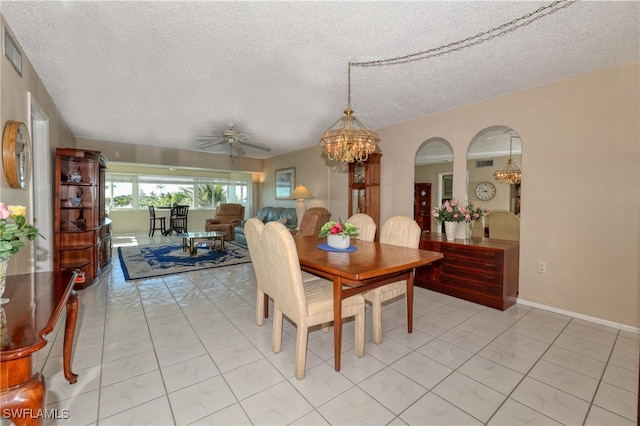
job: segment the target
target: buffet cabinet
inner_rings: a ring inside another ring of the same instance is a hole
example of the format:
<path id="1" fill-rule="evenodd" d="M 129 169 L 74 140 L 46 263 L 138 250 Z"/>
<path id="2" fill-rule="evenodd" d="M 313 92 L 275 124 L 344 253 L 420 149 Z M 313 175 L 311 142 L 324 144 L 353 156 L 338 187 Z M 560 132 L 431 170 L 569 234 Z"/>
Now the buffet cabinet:
<path id="1" fill-rule="evenodd" d="M 460 239 L 452 242 L 446 241 L 445 234 L 431 233 L 424 232 L 421 237 L 420 248 L 444 254 L 442 259 L 416 271 L 415 285 L 501 310 L 505 310 L 516 302 L 519 286 L 519 243 L 510 241 L 484 238 Z"/>
<path id="2" fill-rule="evenodd" d="M 81 289 L 97 282 L 101 269 L 111 261 L 111 220 L 105 217 L 105 208 L 104 179 L 106 167 L 106 158 L 100 152 L 59 147 L 56 151 L 55 200 L 55 245 L 54 268 L 65 276 L 70 276 L 75 272 L 77 277 L 75 288 Z"/>

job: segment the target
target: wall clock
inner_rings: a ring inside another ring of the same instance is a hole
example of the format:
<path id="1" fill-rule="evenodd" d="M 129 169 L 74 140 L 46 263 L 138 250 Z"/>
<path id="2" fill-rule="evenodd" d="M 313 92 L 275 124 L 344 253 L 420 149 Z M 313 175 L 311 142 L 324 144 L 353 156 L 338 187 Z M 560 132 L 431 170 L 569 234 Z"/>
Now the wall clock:
<path id="1" fill-rule="evenodd" d="M 9 186 L 13 188 L 26 188 L 29 182 L 31 159 L 31 145 L 29 135 L 25 124 L 21 122 L 9 120 L 4 127 L 2 151 L 4 174 Z"/>
<path id="2" fill-rule="evenodd" d="M 476 196 L 481 200 L 486 201 L 490 200 L 495 197 L 496 192 L 496 188 L 494 184 L 489 182 L 481 182 L 476 188 Z"/>

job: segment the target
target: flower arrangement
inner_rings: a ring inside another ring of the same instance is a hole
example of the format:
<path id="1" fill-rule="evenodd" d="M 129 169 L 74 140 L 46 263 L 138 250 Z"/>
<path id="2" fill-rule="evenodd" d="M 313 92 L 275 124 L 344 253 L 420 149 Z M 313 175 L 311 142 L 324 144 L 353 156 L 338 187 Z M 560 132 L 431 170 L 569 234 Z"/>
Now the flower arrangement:
<path id="1" fill-rule="evenodd" d="M 435 207 L 432 211 L 432 215 L 440 222 L 447 221 L 456 222 L 460 222 L 465 221 L 465 216 L 461 210 L 459 204 L 456 200 L 448 201 L 448 200 L 440 207 Z"/>
<path id="2" fill-rule="evenodd" d="M 0 258 L 7 258 L 19 252 L 20 248 L 26 245 L 22 238 L 32 241 L 39 235 L 37 229 L 26 222 L 26 207 L 22 206 L 7 206 L 0 201 Z M 10 219 L 14 220 L 11 223 Z"/>
<path id="3" fill-rule="evenodd" d="M 461 206 L 460 211 L 464 216 L 464 221 L 468 222 L 477 220 L 481 218 L 485 215 L 490 212 L 490 209 L 474 205 L 473 201 L 469 201 L 466 206 Z"/>
<path id="4" fill-rule="evenodd" d="M 357 227 L 352 224 L 348 222 L 342 222 L 339 218 L 338 222 L 331 221 L 326 223 L 322 226 L 318 235 L 320 237 L 325 237 L 329 235 L 339 235 L 353 237 L 357 237 L 358 233 Z"/>

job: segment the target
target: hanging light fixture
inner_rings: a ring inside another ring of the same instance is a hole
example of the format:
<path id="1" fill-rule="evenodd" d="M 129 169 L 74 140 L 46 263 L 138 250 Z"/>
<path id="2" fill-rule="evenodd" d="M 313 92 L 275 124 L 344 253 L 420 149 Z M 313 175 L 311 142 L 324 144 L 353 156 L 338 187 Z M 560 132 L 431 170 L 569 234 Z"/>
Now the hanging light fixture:
<path id="1" fill-rule="evenodd" d="M 347 107 L 344 111 L 345 116 L 339 119 L 327 130 L 323 134 L 320 142 L 323 146 L 323 153 L 326 154 L 329 160 L 345 163 L 359 162 L 366 161 L 369 154 L 374 152 L 380 140 L 378 134 L 368 129 L 353 115 L 353 111 L 350 106 L 351 61 L 349 62 L 348 69 L 348 96 Z"/>
<path id="2" fill-rule="evenodd" d="M 512 144 L 514 136 L 510 136 L 510 146 L 509 157 L 507 161 L 500 169 L 495 171 L 493 174 L 493 178 L 501 183 L 510 184 L 521 184 L 521 177 L 522 173 L 519 165 L 513 161 L 512 156 Z"/>

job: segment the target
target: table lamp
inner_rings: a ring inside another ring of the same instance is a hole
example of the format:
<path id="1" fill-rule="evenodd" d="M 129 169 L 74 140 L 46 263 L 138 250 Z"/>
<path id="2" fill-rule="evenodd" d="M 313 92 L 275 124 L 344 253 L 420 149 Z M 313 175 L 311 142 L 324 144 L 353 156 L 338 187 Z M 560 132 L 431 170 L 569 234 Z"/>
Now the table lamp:
<path id="1" fill-rule="evenodd" d="M 305 199 L 309 199 L 314 198 L 310 192 L 306 187 L 302 185 L 298 185 L 293 192 L 290 198 L 297 200 L 296 209 L 298 229 L 302 218 L 306 210 Z"/>

